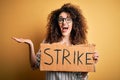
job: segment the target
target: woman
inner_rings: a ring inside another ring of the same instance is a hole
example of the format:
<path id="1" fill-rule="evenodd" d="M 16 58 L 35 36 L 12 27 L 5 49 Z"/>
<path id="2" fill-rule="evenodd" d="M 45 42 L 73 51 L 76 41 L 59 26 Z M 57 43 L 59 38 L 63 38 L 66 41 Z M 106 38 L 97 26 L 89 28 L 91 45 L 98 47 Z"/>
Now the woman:
<path id="1" fill-rule="evenodd" d="M 84 16 L 82 14 L 80 8 L 76 6 L 69 3 L 65 4 L 59 9 L 52 11 L 48 18 L 48 22 L 47 27 L 48 28 L 47 35 L 44 41 L 42 42 L 46 43 L 50 43 L 48 44 L 55 43 L 65 44 L 69 46 L 72 45 L 84 44 L 88 43 L 87 40 L 86 36 L 87 32 L 87 28 Z M 46 74 L 46 80 L 86 80 L 88 79 L 87 72 L 56 72 L 48 71 Z M 21 43 L 27 43 L 30 47 L 30 62 L 33 69 L 35 69 L 39 68 L 40 64 L 39 65 L 40 61 L 40 49 L 36 55 L 35 56 L 34 47 L 32 41 L 28 39 L 17 38 L 13 37 L 14 40 Z M 93 58 L 95 62 L 95 64 L 98 60 L 98 55 L 96 51 L 93 57 Z"/>

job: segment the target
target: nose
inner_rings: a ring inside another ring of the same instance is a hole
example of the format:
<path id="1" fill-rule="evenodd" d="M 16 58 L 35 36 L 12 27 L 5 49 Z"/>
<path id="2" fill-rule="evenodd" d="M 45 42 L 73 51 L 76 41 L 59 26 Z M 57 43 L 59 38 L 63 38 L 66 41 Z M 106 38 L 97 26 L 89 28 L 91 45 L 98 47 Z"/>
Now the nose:
<path id="1" fill-rule="evenodd" d="M 66 24 L 67 23 L 65 18 L 63 21 L 63 24 Z"/>

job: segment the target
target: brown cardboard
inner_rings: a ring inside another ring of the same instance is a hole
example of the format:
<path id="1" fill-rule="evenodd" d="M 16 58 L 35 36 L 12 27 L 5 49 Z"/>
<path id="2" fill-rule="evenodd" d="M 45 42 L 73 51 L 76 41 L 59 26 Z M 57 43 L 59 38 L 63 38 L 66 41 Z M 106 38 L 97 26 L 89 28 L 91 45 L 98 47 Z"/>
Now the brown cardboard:
<path id="1" fill-rule="evenodd" d="M 40 69 L 42 71 L 63 71 L 78 72 L 93 72 L 95 71 L 95 67 L 94 62 L 92 56 L 93 58 L 93 54 L 95 49 L 95 45 L 90 44 L 78 45 L 70 46 L 62 45 L 57 43 L 51 44 L 43 44 L 43 43 L 39 46 L 41 46 L 41 54 Z"/>

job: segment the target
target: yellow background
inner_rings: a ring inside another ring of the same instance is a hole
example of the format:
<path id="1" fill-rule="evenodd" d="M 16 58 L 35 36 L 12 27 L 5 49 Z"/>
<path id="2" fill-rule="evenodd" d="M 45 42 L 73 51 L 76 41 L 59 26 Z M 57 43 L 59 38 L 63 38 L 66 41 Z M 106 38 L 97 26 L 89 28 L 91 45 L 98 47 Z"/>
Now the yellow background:
<path id="1" fill-rule="evenodd" d="M 83 14 L 86 18 L 88 26 L 89 26 L 88 35 L 88 39 L 90 43 L 95 43 L 100 56 L 98 64 L 96 66 L 96 72 L 90 72 L 89 75 L 89 80 L 120 80 L 120 41 L 120 0 L 0 0 L 0 80 L 45 80 L 45 72 L 41 72 L 38 70 L 34 71 L 30 68 L 29 57 L 29 53 L 28 46 L 24 44 L 15 42 L 15 41 L 10 38 L 13 36 L 18 37 L 27 38 L 31 39 L 34 43 L 36 53 L 39 48 L 39 45 L 44 38 L 44 36 L 45 38 L 47 17 L 50 12 L 58 8 L 65 3 L 70 2 L 79 5 L 83 12 Z"/>

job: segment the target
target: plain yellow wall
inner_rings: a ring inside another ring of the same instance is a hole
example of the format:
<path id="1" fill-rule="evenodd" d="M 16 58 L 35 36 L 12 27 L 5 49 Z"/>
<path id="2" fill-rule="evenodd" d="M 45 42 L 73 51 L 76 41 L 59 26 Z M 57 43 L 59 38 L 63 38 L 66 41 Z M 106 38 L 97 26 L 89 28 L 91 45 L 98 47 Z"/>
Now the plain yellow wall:
<path id="1" fill-rule="evenodd" d="M 58 8 L 65 3 L 70 2 L 79 5 L 83 12 L 83 14 L 86 18 L 88 26 L 89 26 L 88 35 L 88 39 L 90 43 L 95 43 L 100 56 L 99 62 L 96 66 L 96 72 L 90 72 L 89 75 L 89 80 L 120 80 L 120 51 L 120 22 L 120 0 L 41 0 L 0 0 L 0 80 L 45 80 L 45 72 L 41 72 L 38 70 L 34 71 L 30 68 L 29 59 L 29 55 L 28 46 L 24 44 L 15 42 L 11 38 L 12 36 L 25 38 L 29 38 L 30 39 L 34 42 L 35 46 L 36 53 L 39 48 L 39 45 L 44 38 L 44 36 L 45 38 L 47 17 L 50 12 Z"/>

